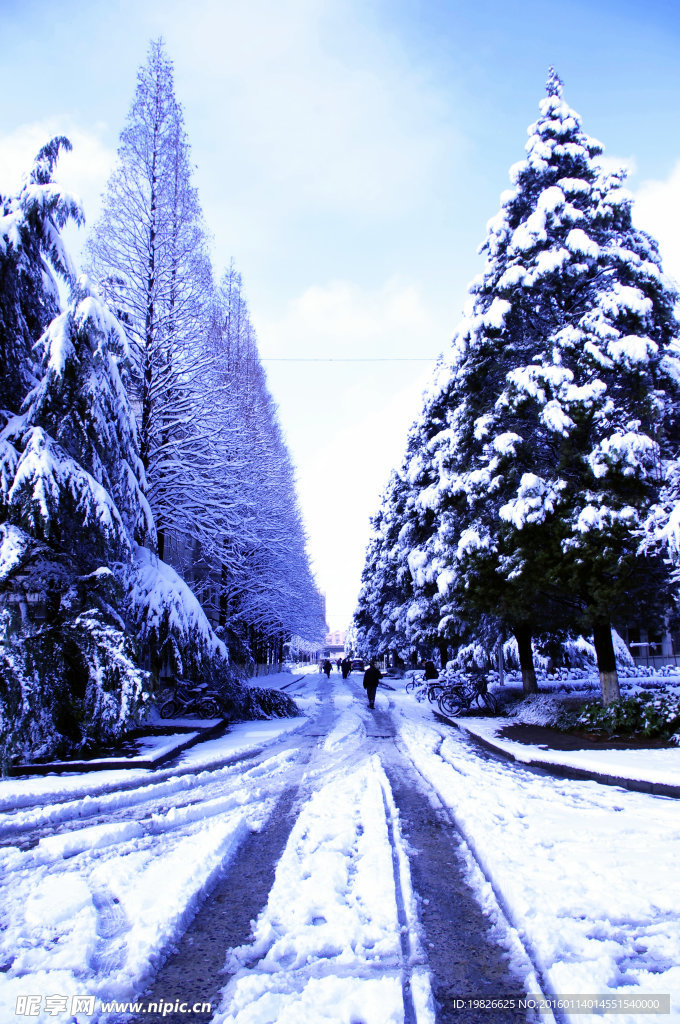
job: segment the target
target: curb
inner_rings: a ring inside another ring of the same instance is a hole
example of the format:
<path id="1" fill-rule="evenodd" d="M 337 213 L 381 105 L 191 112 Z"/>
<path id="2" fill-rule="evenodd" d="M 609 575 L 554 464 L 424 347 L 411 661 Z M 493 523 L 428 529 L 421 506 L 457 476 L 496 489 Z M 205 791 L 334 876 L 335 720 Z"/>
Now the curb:
<path id="1" fill-rule="evenodd" d="M 435 711 L 436 716 L 448 724 L 453 726 L 480 745 L 498 756 L 524 767 L 541 770 L 557 777 L 583 781 L 592 781 L 605 785 L 615 786 L 632 791 L 678 799 L 680 799 L 680 785 L 627 778 L 541 760 L 525 760 L 517 758 L 513 753 L 495 744 L 486 737 L 481 737 L 473 731 L 466 728 L 464 724 L 456 722 Z"/>
<path id="2" fill-rule="evenodd" d="M 8 777 L 33 776 L 51 774 L 81 773 L 95 771 L 129 769 L 153 769 L 163 765 L 184 751 L 205 740 L 216 738 L 225 732 L 229 724 L 228 720 L 223 720 L 215 725 L 205 729 L 201 729 L 190 738 L 155 756 L 133 761 L 125 758 L 101 760 L 79 761 L 12 765 L 8 771 Z"/>

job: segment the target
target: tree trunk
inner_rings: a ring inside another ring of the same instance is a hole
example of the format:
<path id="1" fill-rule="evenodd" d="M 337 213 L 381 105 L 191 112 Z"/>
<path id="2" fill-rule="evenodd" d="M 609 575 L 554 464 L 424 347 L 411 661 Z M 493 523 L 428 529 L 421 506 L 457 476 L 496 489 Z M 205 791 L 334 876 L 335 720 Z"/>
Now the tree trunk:
<path id="1" fill-rule="evenodd" d="M 441 668 L 442 670 L 446 668 L 447 663 L 448 659 L 448 645 L 442 641 L 437 644 L 439 652 Z"/>
<path id="2" fill-rule="evenodd" d="M 538 692 L 537 683 L 533 660 L 533 655 L 531 641 L 531 629 L 528 625 L 524 624 L 514 628 L 513 632 L 517 642 L 522 676 L 523 690 L 524 694 L 534 694 Z"/>
<path id="3" fill-rule="evenodd" d="M 620 691 L 610 624 L 608 621 L 600 621 L 593 624 L 593 636 L 597 659 L 602 699 L 603 704 L 607 705 L 620 697 Z"/>
<path id="4" fill-rule="evenodd" d="M 219 611 L 219 626 L 225 626 L 227 622 L 228 608 L 227 583 L 227 570 L 226 565 L 222 562 L 220 573 Z"/>

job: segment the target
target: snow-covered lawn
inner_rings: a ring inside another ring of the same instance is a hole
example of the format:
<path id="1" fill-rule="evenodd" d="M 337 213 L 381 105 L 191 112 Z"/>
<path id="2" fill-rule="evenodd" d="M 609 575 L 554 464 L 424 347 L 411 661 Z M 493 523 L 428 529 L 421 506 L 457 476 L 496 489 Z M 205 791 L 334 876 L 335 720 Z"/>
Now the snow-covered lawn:
<path id="1" fill-rule="evenodd" d="M 503 719 L 487 719 L 476 717 L 456 720 L 460 727 L 481 738 L 492 741 L 494 745 L 506 751 L 520 762 L 542 762 L 580 769 L 617 778 L 680 786 L 680 747 L 675 746 L 666 748 L 582 750 L 568 751 L 550 749 L 546 746 L 522 742 L 500 735 L 509 722 Z"/>

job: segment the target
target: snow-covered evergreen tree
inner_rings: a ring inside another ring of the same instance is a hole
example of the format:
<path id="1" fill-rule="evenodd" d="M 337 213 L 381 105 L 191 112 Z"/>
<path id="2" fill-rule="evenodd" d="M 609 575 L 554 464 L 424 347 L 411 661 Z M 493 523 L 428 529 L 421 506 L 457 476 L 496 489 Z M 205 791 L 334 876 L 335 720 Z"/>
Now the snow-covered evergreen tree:
<path id="1" fill-rule="evenodd" d="M 513 188 L 503 195 L 501 213 L 488 225 L 486 270 L 472 287 L 472 307 L 457 334 L 463 347 L 449 419 L 448 452 L 439 489 L 440 543 L 435 569 L 446 588 L 509 623 L 526 652 L 532 634 L 560 621 L 579 622 L 593 631 L 605 701 L 619 694 L 611 635 L 611 619 L 636 616 L 657 606 L 667 591 L 668 574 L 658 553 L 640 551 L 640 538 L 649 510 L 658 498 L 663 460 L 673 459 L 677 448 L 677 371 L 671 345 L 677 333 L 674 290 L 663 277 L 656 244 L 631 224 L 631 196 L 621 188 L 623 174 L 606 174 L 596 161 L 603 148 L 583 132 L 579 117 L 564 103 L 560 79 L 551 71 L 539 121 L 529 129 L 528 157 L 512 170 Z"/>
<path id="2" fill-rule="evenodd" d="M 126 569 L 131 565 L 135 540 L 143 542 L 153 534 L 153 521 L 144 493 L 144 474 L 138 454 L 135 426 L 120 374 L 128 345 L 119 324 L 82 278 L 66 311 L 55 318 L 40 341 L 42 377 L 24 402 L 24 412 L 10 419 L 0 437 L 0 588 L 4 605 L 6 680 L 9 711 L 6 720 L 16 752 L 48 753 L 120 735 L 138 715 L 146 692 L 146 674 L 138 668 L 134 641 L 126 630 Z"/>
<path id="3" fill-rule="evenodd" d="M 79 202 L 52 181 L 53 169 L 61 150 L 71 150 L 69 139 L 57 136 L 41 149 L 27 178 L 16 196 L 0 196 L 0 410 L 17 413 L 27 391 L 36 381 L 34 346 L 59 309 L 58 292 L 55 274 L 68 281 L 73 279 L 73 269 L 58 232 L 70 218 L 81 224 L 83 217 Z"/>

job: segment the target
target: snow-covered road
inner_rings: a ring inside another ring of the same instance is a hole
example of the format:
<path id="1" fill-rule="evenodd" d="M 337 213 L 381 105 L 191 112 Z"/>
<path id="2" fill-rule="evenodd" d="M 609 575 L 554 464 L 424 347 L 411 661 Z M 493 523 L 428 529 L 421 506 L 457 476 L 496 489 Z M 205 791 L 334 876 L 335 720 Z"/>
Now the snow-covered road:
<path id="1" fill-rule="evenodd" d="M 182 938 L 191 922 L 210 915 L 215 891 L 228 895 L 240 877 L 239 858 L 262 859 L 262 872 L 273 871 L 253 912 L 254 926 L 224 939 L 215 962 L 222 966 L 208 978 L 187 967 L 185 991 L 172 996 L 173 1006 L 211 1001 L 211 1012 L 189 1014 L 166 1008 L 164 1020 L 249 1024 L 327 1021 L 366 1024 L 552 1019 L 486 1002 L 523 995 L 670 995 L 672 1020 L 680 1020 L 680 898 L 676 881 L 680 831 L 677 802 L 590 783 L 559 780 L 491 758 L 400 689 L 380 689 L 375 712 L 367 710 L 358 674 L 343 682 L 313 674 L 293 690 L 307 717 L 293 721 L 246 724 L 186 752 L 173 768 L 1 782 L 0 856 L 2 909 L 0 1020 L 72 1021 L 123 1020 L 121 1013 L 101 1010 L 106 1001 L 141 1001 L 132 1018 L 151 1022 L 144 995 L 156 979 L 154 1000 L 173 971 L 182 979 Z M 275 870 L 266 862 L 264 838 L 276 828 L 283 833 Z M 648 1015 L 636 1011 L 607 1015 L 611 1021 L 646 1021 Z M 555 1019 L 587 1022 L 594 1015 L 558 1010 Z"/>

